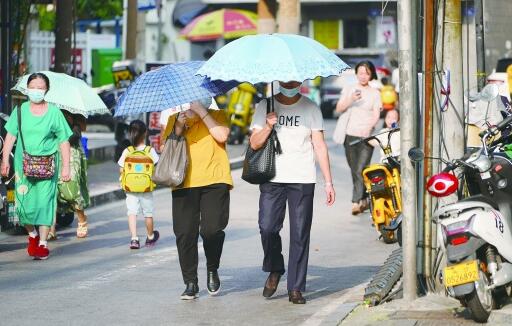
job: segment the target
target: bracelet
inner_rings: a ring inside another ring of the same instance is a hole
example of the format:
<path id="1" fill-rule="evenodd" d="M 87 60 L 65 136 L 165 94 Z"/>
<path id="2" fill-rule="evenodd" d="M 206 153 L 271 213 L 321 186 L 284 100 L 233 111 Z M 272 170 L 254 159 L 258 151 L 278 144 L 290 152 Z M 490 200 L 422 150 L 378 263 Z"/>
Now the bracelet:
<path id="1" fill-rule="evenodd" d="M 333 186 L 333 183 L 331 182 L 327 182 L 323 185 L 326 187 L 329 186 Z"/>

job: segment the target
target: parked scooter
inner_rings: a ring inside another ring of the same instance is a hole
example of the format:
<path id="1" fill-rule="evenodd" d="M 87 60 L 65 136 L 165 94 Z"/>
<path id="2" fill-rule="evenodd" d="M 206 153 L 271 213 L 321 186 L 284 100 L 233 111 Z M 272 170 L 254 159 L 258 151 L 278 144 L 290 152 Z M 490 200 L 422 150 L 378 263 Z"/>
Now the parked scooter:
<path id="1" fill-rule="evenodd" d="M 380 234 L 385 243 L 393 243 L 397 241 L 401 244 L 401 213 L 402 209 L 401 194 L 400 165 L 399 158 L 394 156 L 391 144 L 391 138 L 394 133 L 399 131 L 399 128 L 395 128 L 379 134 L 377 134 L 354 142 L 349 145 L 354 145 L 364 141 L 365 142 L 376 141 L 384 153 L 385 157 L 382 163 L 373 163 L 364 168 L 362 172 L 365 187 L 370 199 L 370 212 L 372 217 L 373 225 Z M 387 134 L 387 142 L 384 146 L 379 136 Z"/>
<path id="2" fill-rule="evenodd" d="M 486 322 L 493 308 L 502 296 L 509 295 L 512 282 L 512 164 L 507 154 L 500 150 L 505 143 L 510 141 L 509 137 L 488 141 L 512 123 L 512 117 L 508 117 L 497 125 L 481 132 L 482 149 L 476 148 L 463 158 L 444 163 L 448 165 L 442 172 L 431 177 L 427 183 L 427 189 L 430 194 L 437 197 L 446 197 L 459 190 L 459 198 L 464 192 L 470 196 L 460 199 L 455 203 L 442 206 L 434 214 L 434 219 L 438 225 L 438 237 L 447 258 L 447 264 L 442 274 L 442 279 L 449 295 L 456 298 L 471 310 L 472 318 L 478 322 Z M 423 156 L 420 150 L 412 149 L 409 156 L 414 160 Z M 465 187 L 459 189 L 459 178 L 452 173 L 457 169 L 463 170 L 459 175 Z"/>
<path id="3" fill-rule="evenodd" d="M 228 140 L 228 144 L 242 144 L 249 131 L 250 126 L 255 107 L 254 106 L 255 99 L 258 95 L 257 89 L 252 85 L 248 83 L 242 83 L 231 93 L 228 105 L 227 106 L 227 113 L 230 124 L 230 134 Z"/>

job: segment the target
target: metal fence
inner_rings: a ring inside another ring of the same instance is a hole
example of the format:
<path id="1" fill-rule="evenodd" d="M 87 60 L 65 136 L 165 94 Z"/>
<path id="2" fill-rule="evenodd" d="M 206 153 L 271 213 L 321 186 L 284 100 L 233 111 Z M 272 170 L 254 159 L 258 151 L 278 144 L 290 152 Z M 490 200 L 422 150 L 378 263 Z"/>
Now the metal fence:
<path id="1" fill-rule="evenodd" d="M 88 83 L 91 83 L 92 53 L 92 49 L 112 48 L 116 48 L 116 38 L 115 34 L 94 34 L 86 31 L 86 33 L 76 33 L 76 48 L 79 50 L 75 50 L 76 56 L 77 71 L 86 74 Z M 53 66 L 53 55 L 55 40 L 54 33 L 37 31 L 30 33 L 28 40 L 28 59 L 29 57 L 28 68 L 29 72 L 48 70 Z"/>

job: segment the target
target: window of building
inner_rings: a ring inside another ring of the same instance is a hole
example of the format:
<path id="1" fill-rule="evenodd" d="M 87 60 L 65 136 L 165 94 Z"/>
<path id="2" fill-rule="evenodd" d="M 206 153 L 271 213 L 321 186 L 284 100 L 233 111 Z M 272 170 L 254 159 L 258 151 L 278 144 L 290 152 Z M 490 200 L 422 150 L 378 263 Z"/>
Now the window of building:
<path id="1" fill-rule="evenodd" d="M 344 38 L 343 47 L 347 48 L 368 47 L 368 23 L 367 19 L 343 19 L 343 32 Z"/>

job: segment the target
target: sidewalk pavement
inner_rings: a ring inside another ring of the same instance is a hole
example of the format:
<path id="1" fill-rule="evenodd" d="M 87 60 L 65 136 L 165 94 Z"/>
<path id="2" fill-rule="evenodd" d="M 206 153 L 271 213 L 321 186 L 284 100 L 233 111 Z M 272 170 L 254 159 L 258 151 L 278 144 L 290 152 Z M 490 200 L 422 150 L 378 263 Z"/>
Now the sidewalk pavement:
<path id="1" fill-rule="evenodd" d="M 120 188 L 119 177 L 119 167 L 112 159 L 104 162 L 90 165 L 88 169 L 88 184 L 91 201 L 90 207 L 94 207 L 108 202 L 125 198 L 124 191 Z M 236 169 L 242 167 L 246 145 L 228 145 L 228 153 L 231 165 L 231 169 Z"/>
<path id="2" fill-rule="evenodd" d="M 368 307 L 361 304 L 350 313 L 341 323 L 341 325 L 356 326 L 365 326 L 369 325 L 390 326 L 447 325 L 475 325 L 476 323 L 472 320 L 468 310 L 461 306 L 457 300 L 438 294 L 430 294 L 412 301 L 406 301 L 402 299 L 395 300 L 375 307 Z M 489 319 L 488 324 L 495 325 L 510 325 L 512 322 L 512 307 L 510 299 L 503 308 L 499 310 L 493 310 Z"/>

